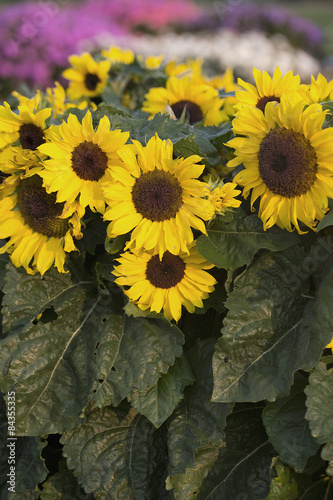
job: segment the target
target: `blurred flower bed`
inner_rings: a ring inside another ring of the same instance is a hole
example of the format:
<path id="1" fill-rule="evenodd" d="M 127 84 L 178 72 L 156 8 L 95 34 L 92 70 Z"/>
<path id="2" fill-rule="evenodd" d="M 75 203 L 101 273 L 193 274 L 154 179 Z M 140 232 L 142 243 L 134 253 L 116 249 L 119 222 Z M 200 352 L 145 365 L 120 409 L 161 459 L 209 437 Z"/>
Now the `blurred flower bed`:
<path id="1" fill-rule="evenodd" d="M 144 53 L 163 54 L 170 59 L 203 56 L 207 59 L 212 58 L 223 69 L 230 65 L 230 58 L 238 63 L 237 71 L 240 76 L 247 77 L 251 75 L 253 65 L 270 70 L 269 59 L 273 69 L 278 63 L 284 70 L 293 69 L 306 78 L 320 69 L 318 61 L 322 52 L 324 36 L 320 29 L 312 23 L 299 17 L 280 7 L 259 6 L 251 3 L 242 3 L 232 6 L 227 3 L 217 2 L 210 8 L 200 7 L 188 0 L 142 0 L 135 2 L 129 1 L 102 0 L 79 2 L 58 1 L 26 2 L 2 7 L 0 21 L 0 33 L 3 43 L 0 48 L 0 61 L 1 95 L 6 96 L 22 82 L 32 87 L 45 88 L 59 78 L 71 54 L 97 50 L 112 43 Z"/>

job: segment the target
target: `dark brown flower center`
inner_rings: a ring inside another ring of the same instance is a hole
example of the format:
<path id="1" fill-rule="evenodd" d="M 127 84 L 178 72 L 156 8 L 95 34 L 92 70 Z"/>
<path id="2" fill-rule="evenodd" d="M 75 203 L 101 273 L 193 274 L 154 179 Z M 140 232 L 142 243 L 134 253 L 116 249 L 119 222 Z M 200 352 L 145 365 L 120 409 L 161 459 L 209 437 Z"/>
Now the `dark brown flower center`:
<path id="1" fill-rule="evenodd" d="M 147 264 L 146 271 L 146 277 L 153 286 L 157 288 L 169 289 L 175 286 L 183 279 L 185 272 L 185 265 L 182 259 L 178 255 L 174 255 L 167 251 L 166 250 L 161 261 L 158 254 L 151 257 Z"/>
<path id="2" fill-rule="evenodd" d="M 87 73 L 84 80 L 84 83 L 86 87 L 89 91 L 94 91 L 101 80 L 100 79 L 96 74 L 91 73 Z"/>
<path id="3" fill-rule="evenodd" d="M 263 113 L 265 110 L 266 104 L 269 102 L 275 102 L 280 103 L 280 98 L 276 96 L 272 95 L 274 96 L 264 96 L 260 98 L 259 99 L 257 102 L 256 107 L 262 111 Z"/>
<path id="4" fill-rule="evenodd" d="M 98 145 L 88 141 L 84 141 L 74 148 L 72 155 L 72 167 L 78 177 L 84 180 L 91 181 L 98 181 L 104 175 L 108 165 L 108 158 L 106 154 Z"/>
<path id="5" fill-rule="evenodd" d="M 267 187 L 274 193 L 288 198 L 302 195 L 306 193 L 315 182 L 317 171 L 317 157 L 314 149 L 304 135 L 291 129 L 277 128 L 271 130 L 262 141 L 260 147 L 258 155 L 259 165 L 259 171 L 262 178 Z"/>
<path id="6" fill-rule="evenodd" d="M 179 120 L 185 108 L 186 117 L 191 125 L 192 124 L 199 122 L 203 119 L 203 114 L 199 106 L 191 101 L 183 100 L 170 105 L 175 115 Z"/>
<path id="7" fill-rule="evenodd" d="M 39 146 L 45 142 L 44 130 L 38 126 L 32 123 L 25 123 L 21 125 L 19 131 L 19 135 L 21 146 L 25 149 L 36 150 L 38 146 Z"/>
<path id="8" fill-rule="evenodd" d="M 69 228 L 68 219 L 59 219 L 63 209 L 64 203 L 56 203 L 56 193 L 52 193 L 48 194 L 42 184 L 42 179 L 37 175 L 20 180 L 17 190 L 18 196 L 17 204 L 21 214 L 25 222 L 30 228 L 39 233 L 51 237 L 59 238 L 64 237 Z"/>
<path id="9" fill-rule="evenodd" d="M 174 218 L 182 205 L 182 189 L 177 178 L 170 173 L 165 171 L 156 169 L 143 174 L 136 181 L 132 190 L 132 200 L 136 210 L 139 213 L 144 217 L 152 221 L 156 221 L 160 222 L 164 220 L 168 220 Z"/>

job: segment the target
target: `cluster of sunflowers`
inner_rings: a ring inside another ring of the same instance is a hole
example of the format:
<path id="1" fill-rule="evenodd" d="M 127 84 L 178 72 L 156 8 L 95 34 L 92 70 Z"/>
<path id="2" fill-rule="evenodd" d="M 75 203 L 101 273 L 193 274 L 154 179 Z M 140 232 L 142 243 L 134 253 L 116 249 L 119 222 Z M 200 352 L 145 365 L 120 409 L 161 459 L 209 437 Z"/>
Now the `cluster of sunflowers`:
<path id="1" fill-rule="evenodd" d="M 107 224 L 107 241 L 124 235 L 124 252 L 116 258 L 113 273 L 129 299 L 145 311 L 163 312 L 166 319 L 179 321 L 182 305 L 192 313 L 214 289 L 216 279 L 205 270 L 215 267 L 199 253 L 196 244 L 196 235 L 207 234 L 208 222 L 240 206 L 238 185 L 243 187 L 244 199 L 251 191 L 251 207 L 254 211 L 259 197 L 258 213 L 266 230 L 275 224 L 290 231 L 296 228 L 300 233 L 309 228 L 313 229 L 328 210 L 328 198 L 333 198 L 333 129 L 327 126 L 330 115 L 324 104 L 333 97 L 333 84 L 320 75 L 308 85 L 301 84 L 299 77 L 289 72 L 283 77 L 278 67 L 272 78 L 265 72 L 254 70 L 255 85 L 240 80 L 235 85 L 231 69 L 221 76 L 209 78 L 203 72 L 201 60 L 163 64 L 162 57 L 141 58 L 130 51 L 112 47 L 93 58 L 89 53 L 70 57 L 71 66 L 62 75 L 70 82 L 66 90 L 57 82 L 55 87 L 28 97 L 14 91 L 15 102 L 5 102 L 0 109 L 0 168 L 2 175 L 0 210 L 0 237 L 5 240 L 0 251 L 9 253 L 12 263 L 32 274 L 38 272 L 42 275 L 54 264 L 59 272 L 66 272 L 66 254 L 76 250 L 75 240 L 81 240 L 86 217 L 91 213 L 98 213 Z M 232 122 L 234 137 L 226 143 L 226 151 L 233 152 L 231 160 L 225 162 L 233 177 L 229 182 L 208 171 L 200 156 L 174 157 L 173 141 L 160 138 L 157 133 L 144 143 L 131 138 L 129 132 L 112 127 L 112 117 L 97 112 L 104 109 L 103 96 L 106 89 L 111 90 L 123 108 L 146 115 L 148 120 L 160 113 L 193 127 L 219 127 Z M 148 88 L 141 99 L 133 88 L 138 76 L 120 79 L 116 76 L 126 67 L 129 76 L 133 64 L 138 72 L 154 72 L 163 84 Z"/>

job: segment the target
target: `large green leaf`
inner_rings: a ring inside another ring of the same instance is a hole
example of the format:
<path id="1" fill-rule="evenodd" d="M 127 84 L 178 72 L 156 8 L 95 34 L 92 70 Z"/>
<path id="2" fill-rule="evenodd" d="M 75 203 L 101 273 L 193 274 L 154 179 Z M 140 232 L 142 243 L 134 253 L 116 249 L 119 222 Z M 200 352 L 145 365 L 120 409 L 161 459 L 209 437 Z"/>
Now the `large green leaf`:
<path id="1" fill-rule="evenodd" d="M 38 499 L 38 483 L 42 482 L 46 477 L 47 473 L 41 454 L 43 448 L 45 444 L 39 438 L 31 437 L 19 437 L 7 435 L 7 428 L 6 405 L 1 395 L 0 404 L 0 500 L 13 500 L 17 499 L 28 500 Z"/>
<path id="2" fill-rule="evenodd" d="M 244 213 L 238 209 L 234 214 L 234 219 L 230 221 L 222 218 L 216 218 L 210 225 L 207 231 L 208 235 L 199 237 L 197 244 L 200 253 L 210 262 L 216 266 L 226 269 L 231 269 L 240 267 L 251 262 L 255 254 L 261 249 L 268 249 L 274 251 L 280 251 L 296 244 L 299 240 L 298 236 L 294 233 L 290 233 L 275 226 L 268 230 L 264 231 L 262 222 L 257 215 L 252 215 L 244 217 Z"/>
<path id="3" fill-rule="evenodd" d="M 200 134 L 199 129 L 196 134 L 194 133 L 189 135 L 185 138 L 178 140 L 174 145 L 174 155 L 186 158 L 192 155 L 198 155 L 202 157 L 205 164 L 212 165 L 219 164 L 221 160 L 220 155 L 217 150 L 207 138 Z"/>
<path id="4" fill-rule="evenodd" d="M 307 383 L 307 378 L 296 372 L 295 381 L 288 396 L 278 399 L 274 402 L 267 404 L 263 414 L 263 421 L 271 443 L 280 456 L 282 460 L 302 473 L 309 457 L 315 455 L 319 448 L 319 445 L 311 434 L 308 423 L 305 419 L 305 414 L 306 410 L 304 389 Z"/>
<path id="5" fill-rule="evenodd" d="M 333 393 L 333 368 L 328 368 L 325 363 L 319 363 L 318 367 L 313 372 L 309 378 L 309 384 L 305 390 L 307 397 L 306 403 L 307 409 L 305 417 L 309 421 L 309 425 L 313 435 L 320 444 L 326 444 L 322 451 L 322 458 L 330 462 L 327 472 L 329 475 L 333 475 L 333 413 L 332 409 Z"/>
<path id="6" fill-rule="evenodd" d="M 48 480 L 42 484 L 42 491 L 40 495 L 40 500 L 83 500 L 87 500 L 87 497 L 83 490 L 79 485 L 76 478 L 73 476 L 72 471 L 65 468 L 55 474 L 50 476 Z"/>
<path id="7" fill-rule="evenodd" d="M 177 405 L 183 397 L 184 388 L 188 385 L 193 383 L 194 379 L 190 368 L 185 356 L 180 356 L 170 368 L 166 374 L 161 376 L 154 386 L 149 386 L 141 392 L 137 390 L 133 391 L 129 397 L 132 406 L 141 414 L 147 417 L 153 423 L 156 428 L 160 427 L 165 420 L 169 417 Z"/>
<path id="8" fill-rule="evenodd" d="M 170 366 L 174 364 L 176 358 L 182 354 L 182 346 L 184 342 L 184 335 L 175 325 L 171 325 L 168 320 L 138 317 L 137 318 L 125 316 L 123 327 L 114 328 L 112 338 L 108 338 L 106 343 L 102 341 L 99 361 L 96 360 L 95 367 L 101 367 L 100 377 L 95 376 L 95 383 L 88 399 L 93 399 L 98 407 L 110 404 L 116 406 L 134 390 L 143 391 L 149 386 L 155 385 L 162 374 L 166 374 Z M 104 329 L 111 331 L 107 321 Z M 114 322 L 112 317 L 109 321 Z"/>
<path id="9" fill-rule="evenodd" d="M 271 472 L 271 480 L 270 491 L 269 495 L 264 500 L 296 500 L 299 498 L 297 482 L 295 480 L 292 475 L 292 470 L 281 461 L 279 457 L 274 457 L 272 461 Z"/>
<path id="10" fill-rule="evenodd" d="M 330 403 L 332 399 L 332 387 L 330 384 L 333 379 L 333 369 L 328 367 L 332 361 L 332 355 L 322 358 L 324 362 L 320 364 L 316 370 L 310 375 L 310 383 L 307 392 L 308 397 L 307 402 L 308 410 L 306 416 L 310 421 L 310 425 L 312 432 L 317 439 L 319 443 L 326 443 L 321 452 L 322 459 L 329 462 L 326 471 L 329 476 L 333 477 L 333 424 L 332 411 Z M 333 492 L 333 479 L 331 479 L 332 494 Z"/>
<path id="11" fill-rule="evenodd" d="M 330 339 L 329 326 L 333 309 L 331 304 L 332 290 L 328 291 L 329 284 L 333 279 L 333 274 L 328 275 L 319 290 L 317 300 L 307 297 L 309 270 L 304 267 L 305 254 L 300 247 L 293 247 L 285 251 L 274 254 L 266 253 L 260 256 L 237 280 L 225 306 L 229 311 L 224 321 L 223 335 L 217 343 L 213 360 L 214 380 L 213 400 L 218 402 L 274 400 L 279 397 L 288 395 L 294 373 L 300 369 L 309 370 L 318 362 L 323 349 Z"/>
<path id="12" fill-rule="evenodd" d="M 57 433 L 76 425 L 78 417 L 86 403 L 95 361 L 94 356 L 95 347 L 100 340 L 105 312 L 112 311 L 112 298 L 94 294 L 94 284 L 85 280 L 79 280 L 71 274 L 61 274 L 55 271 L 47 272 L 42 280 L 39 276 L 28 276 L 25 271 L 12 268 L 7 272 L 4 302 L 4 323 L 9 335 L 1 341 L 0 355 L 1 385 L 3 392 L 15 389 L 16 401 L 16 431 L 18 435 L 40 435 L 44 433 Z"/>
<path id="13" fill-rule="evenodd" d="M 185 389 L 184 398 L 170 417 L 168 431 L 169 467 L 169 475 L 173 476 L 178 473 L 183 473 L 186 468 L 193 468 L 195 462 L 194 457 L 196 450 L 200 447 L 205 447 L 210 445 L 219 446 L 223 441 L 224 435 L 223 431 L 227 415 L 232 411 L 233 404 L 217 404 L 211 402 L 212 386 L 213 386 L 211 365 L 213 352 L 214 340 L 210 340 L 200 341 L 186 355 L 195 378 L 196 382 Z"/>
<path id="14" fill-rule="evenodd" d="M 161 443 L 158 438 L 158 432 L 146 418 L 138 415 L 134 409 L 122 408 L 113 409 L 108 407 L 92 411 L 83 425 L 63 434 L 61 441 L 64 445 L 63 453 L 67 460 L 68 468 L 72 469 L 79 482 L 87 493 L 94 492 L 95 500 L 110 499 L 115 500 L 122 499 L 127 500 L 136 499 L 149 500 L 153 498 L 159 498 L 159 492 L 163 474 L 160 467 L 161 454 Z M 163 461 L 167 458 L 163 455 Z"/>
<path id="15" fill-rule="evenodd" d="M 218 446 L 208 446 L 197 449 L 194 456 L 194 465 L 186 469 L 184 473 L 179 473 L 171 477 L 168 477 L 166 482 L 168 490 L 172 490 L 175 500 L 182 500 L 186 498 L 188 500 L 196 500 L 198 492 L 211 467 L 213 466 L 217 459 L 219 454 L 220 448 L 226 445 L 223 443 Z"/>
<path id="16" fill-rule="evenodd" d="M 258 406 L 242 404 L 236 405 L 232 414 L 227 417 L 227 425 L 225 429 L 225 446 L 221 447 L 218 457 L 209 470 L 195 498 L 199 500 L 225 500 L 241 498 L 247 498 L 253 500 L 263 499 L 269 493 L 271 460 L 275 453 L 269 442 L 262 423 L 262 407 Z"/>

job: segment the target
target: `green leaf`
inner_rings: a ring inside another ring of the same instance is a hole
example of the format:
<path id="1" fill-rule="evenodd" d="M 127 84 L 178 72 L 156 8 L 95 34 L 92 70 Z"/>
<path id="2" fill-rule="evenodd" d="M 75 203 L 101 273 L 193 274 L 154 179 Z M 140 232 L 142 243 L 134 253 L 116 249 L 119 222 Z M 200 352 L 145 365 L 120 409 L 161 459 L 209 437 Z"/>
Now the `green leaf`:
<path id="1" fill-rule="evenodd" d="M 304 389 L 307 383 L 307 379 L 296 372 L 295 381 L 288 396 L 278 399 L 274 402 L 267 404 L 263 414 L 263 421 L 271 443 L 280 456 L 282 460 L 290 466 L 301 472 L 303 471 L 309 458 L 317 453 L 319 445 L 311 434 L 308 423 L 305 419 L 305 414 L 306 410 Z"/>
<path id="2" fill-rule="evenodd" d="M 174 363 L 176 358 L 182 354 L 182 346 L 184 342 L 184 336 L 180 330 L 166 320 L 139 317 L 135 318 L 125 316 L 123 327 L 117 326 L 110 329 L 108 322 L 105 326 L 106 331 L 112 331 L 112 335 L 106 344 L 102 343 L 100 357 L 96 361 L 96 366 L 102 367 L 100 384 L 97 380 L 89 399 L 94 399 L 97 406 L 105 406 L 109 404 L 116 406 L 134 390 L 143 391 L 149 386 L 155 385 L 162 374 L 165 374 Z"/>
<path id="3" fill-rule="evenodd" d="M 269 493 L 271 460 L 275 453 L 267 439 L 261 416 L 262 410 L 261 406 L 241 404 L 235 406 L 233 413 L 228 416 L 225 431 L 225 445 L 220 448 L 219 456 L 210 469 L 199 490 L 196 500 L 225 500 L 241 498 L 248 498 L 252 500 L 262 499 Z"/>
<path id="4" fill-rule="evenodd" d="M 142 115 L 131 117 L 116 115 L 110 116 L 111 129 L 120 129 L 123 131 L 129 131 L 131 139 L 139 140 L 143 144 L 144 144 L 157 133 L 160 138 L 164 140 L 169 139 L 175 142 L 181 138 L 185 138 L 194 130 L 191 126 L 179 123 L 178 120 L 171 119 L 168 115 L 160 113 L 154 116 L 151 120 L 147 120 L 147 115 L 143 112 Z"/>
<path id="5" fill-rule="evenodd" d="M 0 291 L 1 291 L 4 285 L 4 279 L 6 272 L 6 267 L 9 261 L 9 257 L 7 253 L 0 255 Z M 4 240 L 3 243 L 4 244 L 5 244 Z"/>
<path id="6" fill-rule="evenodd" d="M 288 395 L 294 373 L 301 369 L 309 371 L 318 363 L 323 349 L 331 339 L 333 309 L 332 304 L 333 294 L 332 290 L 333 274 L 329 272 L 321 284 L 315 300 L 307 295 L 309 270 L 304 252 L 298 247 L 293 247 L 285 251 L 272 255 L 268 253 L 262 255 L 236 280 L 233 291 L 226 302 L 226 306 L 229 311 L 225 319 L 221 337 L 216 346 L 213 362 L 214 376 L 214 385 L 213 400 L 217 402 L 274 400 L 279 397 Z"/>
<path id="7" fill-rule="evenodd" d="M 322 450 L 321 457 L 329 462 L 328 466 L 326 471 L 328 475 L 333 476 L 333 414 L 332 410 L 333 390 L 333 368 L 328 369 L 327 365 L 323 363 L 319 363 L 319 365 L 309 377 L 309 384 L 305 390 L 307 397 L 306 404 L 308 408 L 305 417 L 309 421 L 309 425 L 313 435 L 320 444 L 326 444 Z"/>
<path id="8" fill-rule="evenodd" d="M 330 210 L 319 222 L 316 228 L 317 233 L 318 232 L 327 227 L 333 225 L 333 210 Z"/>
<path id="9" fill-rule="evenodd" d="M 273 251 L 279 251 L 284 250 L 294 245 L 299 241 L 299 237 L 294 233 L 290 233 L 275 226 L 264 232 L 262 222 L 257 215 L 252 215 L 244 217 L 244 213 L 240 210 L 234 211 L 234 219 L 230 221 L 219 218 L 214 219 L 207 230 L 207 236 L 201 235 L 197 241 L 198 250 L 208 261 L 221 268 L 228 269 L 233 269 L 242 266 L 251 262 L 255 254 L 261 249 L 267 249 Z"/>
<path id="10" fill-rule="evenodd" d="M 1 341 L 0 356 L 0 382 L 4 392 L 14 389 L 16 394 L 16 431 L 18 435 L 37 435 L 61 432 L 77 424 L 82 410 L 87 404 L 87 398 L 95 377 L 100 378 L 99 370 L 106 369 L 96 363 L 94 352 L 103 335 L 105 314 L 111 314 L 113 307 L 112 296 L 96 295 L 94 283 L 68 274 L 61 274 L 54 270 L 50 271 L 42 278 L 38 276 L 29 276 L 25 271 L 12 268 L 7 272 L 4 302 L 4 325 L 10 333 Z M 42 321 L 44 316 L 49 316 L 48 322 Z"/>
<path id="11" fill-rule="evenodd" d="M 87 493 L 94 492 L 95 500 L 110 499 L 120 499 L 133 500 L 137 498 L 148 500 L 152 498 L 159 498 L 159 490 L 161 481 L 160 458 L 158 451 L 160 443 L 153 425 L 145 418 L 137 414 L 134 409 L 121 408 L 115 409 L 109 407 L 95 410 L 88 414 L 86 422 L 81 426 L 64 433 L 61 439 L 62 444 L 64 444 L 63 453 L 67 460 L 68 468 L 72 469 L 79 482 Z"/>
<path id="12" fill-rule="evenodd" d="M 309 422 L 310 428 L 314 437 L 315 437 L 321 445 L 328 442 L 333 442 L 333 418 L 332 405 L 331 403 L 333 399 L 333 368 L 328 369 L 326 364 L 320 362 L 318 366 L 309 377 L 309 385 L 304 389 L 307 396 L 306 404 L 307 410 L 305 417 Z"/>
<path id="13" fill-rule="evenodd" d="M 182 499 L 192 500 L 196 499 L 199 490 L 210 469 L 214 464 L 218 457 L 220 449 L 224 444 L 217 446 L 210 446 L 199 448 L 196 452 L 194 458 L 195 461 L 194 466 L 187 468 L 183 474 L 181 473 L 175 475 L 167 478 L 166 483 L 169 490 L 173 490 L 175 500 L 184 500 Z"/>
<path id="14" fill-rule="evenodd" d="M 272 482 L 271 482 L 269 495 L 267 496 L 265 500 L 296 500 L 299 498 L 298 493 L 298 488 L 297 483 L 293 477 L 291 469 L 282 462 L 279 457 L 275 457 L 272 459 L 271 474 Z"/>
<path id="15" fill-rule="evenodd" d="M 42 490 L 40 496 L 40 500 L 85 500 L 87 497 L 83 490 L 79 485 L 76 478 L 73 476 L 72 472 L 65 468 L 53 475 L 49 477 L 47 481 L 43 483 Z"/>
<path id="16" fill-rule="evenodd" d="M 6 406 L 1 396 L 0 405 L 0 500 L 12 500 L 16 499 L 31 500 L 38 498 L 38 483 L 42 482 L 46 477 L 47 473 L 41 454 L 42 450 L 45 445 L 39 438 L 29 437 L 19 437 L 7 435 L 7 427 Z M 13 483 L 9 482 L 13 479 Z"/>
<path id="17" fill-rule="evenodd" d="M 191 134 L 186 137 L 179 140 L 174 144 L 174 154 L 177 156 L 186 158 L 192 155 L 198 155 L 202 157 L 205 164 L 215 165 L 220 163 L 221 159 L 220 155 L 217 150 L 212 144 L 209 140 L 199 133 L 195 134 Z"/>
<path id="18" fill-rule="evenodd" d="M 147 417 L 153 423 L 156 428 L 160 427 L 165 420 L 169 417 L 177 405 L 183 397 L 184 388 L 195 381 L 188 363 L 184 355 L 175 359 L 175 364 L 171 366 L 166 374 L 161 376 L 154 386 L 149 386 L 141 392 L 137 390 L 133 391 L 129 397 L 132 406 L 141 414 Z"/>
<path id="19" fill-rule="evenodd" d="M 172 476 L 183 472 L 188 468 L 193 468 L 195 463 L 194 457 L 196 450 L 200 447 L 205 447 L 211 445 L 218 446 L 224 441 L 224 429 L 227 415 L 232 411 L 233 405 L 211 403 L 211 397 L 213 384 L 211 363 L 214 343 L 213 339 L 199 341 L 186 355 L 196 381 L 194 385 L 186 387 L 184 394 L 184 398 L 170 417 L 168 431 L 169 465 L 168 475 Z"/>

